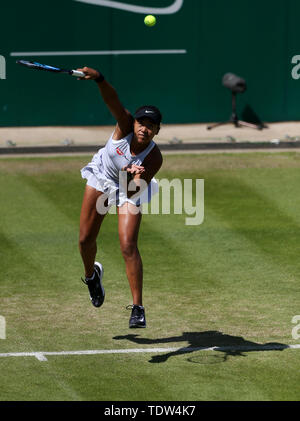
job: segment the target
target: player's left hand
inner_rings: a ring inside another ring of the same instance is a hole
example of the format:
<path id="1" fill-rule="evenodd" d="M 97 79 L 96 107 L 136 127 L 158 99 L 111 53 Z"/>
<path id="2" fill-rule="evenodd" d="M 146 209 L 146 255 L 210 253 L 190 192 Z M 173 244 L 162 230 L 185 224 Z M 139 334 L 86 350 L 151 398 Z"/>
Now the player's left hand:
<path id="1" fill-rule="evenodd" d="M 142 166 L 137 165 L 133 164 L 131 164 L 123 168 L 123 171 L 126 171 L 131 174 L 134 175 L 143 173 L 145 170 L 146 169 Z"/>

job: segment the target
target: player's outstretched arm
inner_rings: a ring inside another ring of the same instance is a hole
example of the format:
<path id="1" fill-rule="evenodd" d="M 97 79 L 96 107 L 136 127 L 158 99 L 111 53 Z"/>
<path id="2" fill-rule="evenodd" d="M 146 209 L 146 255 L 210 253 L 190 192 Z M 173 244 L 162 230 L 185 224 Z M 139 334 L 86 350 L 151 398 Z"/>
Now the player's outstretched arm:
<path id="1" fill-rule="evenodd" d="M 92 80 L 96 81 L 100 91 L 102 97 L 104 101 L 111 113 L 118 123 L 116 131 L 117 136 L 121 138 L 132 132 L 133 118 L 129 111 L 125 109 L 125 108 L 122 104 L 114 87 L 107 82 L 99 71 L 88 67 L 84 67 L 76 70 L 84 72 L 86 76 L 81 80 Z"/>

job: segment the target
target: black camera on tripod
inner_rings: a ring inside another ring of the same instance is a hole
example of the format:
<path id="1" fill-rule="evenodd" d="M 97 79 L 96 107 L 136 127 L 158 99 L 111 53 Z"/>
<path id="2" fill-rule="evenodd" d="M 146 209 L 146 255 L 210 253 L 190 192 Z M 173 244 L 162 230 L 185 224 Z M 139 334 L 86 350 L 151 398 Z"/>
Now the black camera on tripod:
<path id="1" fill-rule="evenodd" d="M 243 126 L 253 128 L 258 130 L 262 130 L 266 126 L 263 124 L 254 124 L 239 120 L 237 115 L 236 108 L 236 97 L 238 93 L 243 93 L 246 91 L 247 87 L 246 81 L 242 78 L 232 73 L 226 73 L 223 77 L 222 82 L 223 86 L 227 88 L 231 91 L 232 95 L 232 113 L 230 119 L 226 122 L 221 122 L 208 126 L 207 129 L 210 130 L 218 126 L 225 124 L 232 123 L 235 127 L 239 127 Z"/>

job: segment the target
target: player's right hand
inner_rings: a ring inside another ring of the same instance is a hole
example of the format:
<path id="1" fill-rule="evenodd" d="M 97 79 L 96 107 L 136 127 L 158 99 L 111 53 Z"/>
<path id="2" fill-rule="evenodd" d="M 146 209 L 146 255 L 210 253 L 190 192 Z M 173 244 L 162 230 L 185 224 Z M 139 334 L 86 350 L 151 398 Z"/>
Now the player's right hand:
<path id="1" fill-rule="evenodd" d="M 81 80 L 93 80 L 97 79 L 100 75 L 99 71 L 88 67 L 84 67 L 82 68 L 78 68 L 77 70 L 82 72 L 85 73 L 85 76 L 78 79 Z"/>

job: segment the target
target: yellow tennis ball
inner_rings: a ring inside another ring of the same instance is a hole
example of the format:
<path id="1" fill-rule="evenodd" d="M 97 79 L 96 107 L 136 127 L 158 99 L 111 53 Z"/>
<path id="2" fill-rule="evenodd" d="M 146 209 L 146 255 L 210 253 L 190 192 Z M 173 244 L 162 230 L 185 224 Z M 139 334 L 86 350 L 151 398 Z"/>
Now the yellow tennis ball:
<path id="1" fill-rule="evenodd" d="M 155 25 L 156 23 L 156 17 L 152 15 L 147 15 L 144 20 L 145 25 L 149 27 L 151 27 Z"/>

